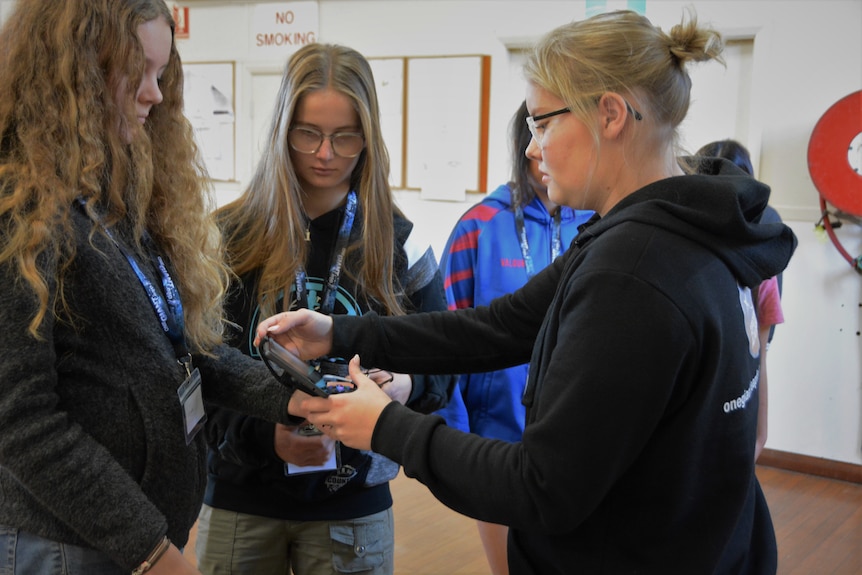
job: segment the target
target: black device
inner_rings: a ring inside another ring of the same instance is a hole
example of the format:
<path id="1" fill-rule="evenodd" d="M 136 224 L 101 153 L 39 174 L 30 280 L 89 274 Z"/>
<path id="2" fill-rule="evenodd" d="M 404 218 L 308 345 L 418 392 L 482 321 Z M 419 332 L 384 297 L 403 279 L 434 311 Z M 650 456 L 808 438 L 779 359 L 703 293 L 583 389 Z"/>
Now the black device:
<path id="1" fill-rule="evenodd" d="M 270 338 L 265 336 L 259 347 L 263 361 L 274 375 L 281 383 L 315 396 L 322 397 L 327 397 L 332 394 L 352 391 L 353 387 L 349 383 L 336 385 L 330 385 L 325 377 L 311 366 Z"/>

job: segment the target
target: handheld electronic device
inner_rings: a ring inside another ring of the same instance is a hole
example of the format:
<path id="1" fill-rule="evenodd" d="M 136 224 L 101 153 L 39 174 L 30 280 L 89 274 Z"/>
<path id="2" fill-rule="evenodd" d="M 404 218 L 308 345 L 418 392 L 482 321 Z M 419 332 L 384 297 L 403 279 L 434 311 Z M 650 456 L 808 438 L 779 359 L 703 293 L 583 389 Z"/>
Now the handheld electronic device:
<path id="1" fill-rule="evenodd" d="M 280 382 L 315 396 L 324 397 L 334 394 L 352 390 L 351 385 L 327 385 L 326 378 L 311 366 L 267 336 L 262 341 L 259 347 L 263 361 L 274 375 Z"/>

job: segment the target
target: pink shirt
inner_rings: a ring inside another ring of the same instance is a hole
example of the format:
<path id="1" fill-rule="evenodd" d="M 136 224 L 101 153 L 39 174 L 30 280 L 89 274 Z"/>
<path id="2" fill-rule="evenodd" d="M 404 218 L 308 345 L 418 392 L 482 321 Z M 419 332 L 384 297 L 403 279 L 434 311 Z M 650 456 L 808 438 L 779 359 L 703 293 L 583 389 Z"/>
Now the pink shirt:
<path id="1" fill-rule="evenodd" d="M 783 323 L 784 319 L 777 279 L 775 276 L 762 282 L 758 289 L 758 298 L 756 304 L 756 311 L 759 325 L 763 328 Z"/>

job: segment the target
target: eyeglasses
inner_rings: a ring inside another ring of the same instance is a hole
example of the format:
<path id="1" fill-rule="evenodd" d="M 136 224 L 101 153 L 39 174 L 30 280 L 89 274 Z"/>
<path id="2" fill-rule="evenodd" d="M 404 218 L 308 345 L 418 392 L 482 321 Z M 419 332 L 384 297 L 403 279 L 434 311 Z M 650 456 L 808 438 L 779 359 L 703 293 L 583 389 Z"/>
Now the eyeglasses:
<path id="1" fill-rule="evenodd" d="M 624 99 L 628 112 L 633 116 L 636 121 L 640 121 L 644 119 L 641 113 L 633 108 L 628 101 Z"/>
<path id="2" fill-rule="evenodd" d="M 526 122 L 533 138 L 540 148 L 542 145 L 542 141 L 545 125 L 539 126 L 538 127 L 537 122 L 572 111 L 567 107 L 565 107 L 545 114 L 526 117 Z"/>
<path id="3" fill-rule="evenodd" d="M 390 383 L 394 380 L 394 376 L 391 372 L 377 368 L 372 368 L 365 371 L 365 375 L 373 379 L 375 375 L 382 374 L 384 376 L 382 380 L 377 382 L 379 387 L 380 386 Z"/>
<path id="4" fill-rule="evenodd" d="M 548 113 L 535 116 L 527 116 L 526 121 L 532 136 L 540 148 L 542 145 L 542 141 L 545 125 L 538 126 L 537 123 L 543 120 L 559 115 L 571 112 L 570 108 L 566 107 Z M 624 100 L 626 105 L 627 111 L 633 116 L 636 121 L 641 121 L 643 118 L 642 114 L 633 108 L 627 100 Z"/>
<path id="5" fill-rule="evenodd" d="M 288 130 L 288 141 L 292 149 L 298 152 L 306 154 L 314 154 L 318 152 L 325 139 L 329 139 L 332 148 L 335 155 L 345 158 L 353 158 L 359 155 L 365 147 L 364 137 L 361 133 L 353 132 L 339 132 L 331 134 L 325 134 L 315 129 L 308 127 L 295 127 Z"/>

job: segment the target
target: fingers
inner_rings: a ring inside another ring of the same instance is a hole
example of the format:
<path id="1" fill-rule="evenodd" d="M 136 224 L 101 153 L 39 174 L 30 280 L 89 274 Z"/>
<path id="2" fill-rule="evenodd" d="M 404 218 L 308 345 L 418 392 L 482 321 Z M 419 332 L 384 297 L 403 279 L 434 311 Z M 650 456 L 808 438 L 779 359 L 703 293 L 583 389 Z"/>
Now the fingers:
<path id="1" fill-rule="evenodd" d="M 265 319 L 258 324 L 255 334 L 254 344 L 259 345 L 264 338 L 270 337 L 288 350 L 303 359 L 309 359 L 328 354 L 332 349 L 333 327 L 333 322 L 331 317 L 306 309 L 301 309 L 293 311 L 280 313 Z"/>
<path id="2" fill-rule="evenodd" d="M 335 407 L 333 401 L 338 395 L 324 398 L 308 396 L 308 398 L 302 402 L 302 408 L 308 421 L 312 423 L 326 435 L 335 438 L 332 433 L 333 415 L 331 410 Z"/>
<path id="3" fill-rule="evenodd" d="M 299 417 L 307 417 L 308 412 L 307 411 L 304 404 L 306 400 L 311 398 L 311 396 L 300 390 L 294 390 L 290 398 L 288 405 L 288 414 Z"/>
<path id="4" fill-rule="evenodd" d="M 349 376 L 356 387 L 353 392 L 334 395 L 327 398 L 312 398 L 302 403 L 309 413 L 308 419 L 324 432 L 328 436 L 356 449 L 370 449 L 371 439 L 376 422 L 381 412 L 392 399 L 363 373 L 360 364 L 360 359 L 358 355 L 352 358 L 349 363 Z"/>
<path id="5" fill-rule="evenodd" d="M 314 397 L 303 393 L 303 398 L 300 405 L 300 409 L 305 417 L 328 435 L 333 436 L 326 430 L 332 427 L 329 415 L 333 405 L 333 399 L 338 396 L 331 396 L 326 398 Z M 349 362 L 349 371 L 351 383 L 357 390 L 359 386 L 374 382 L 362 373 L 360 363 L 359 356 L 355 355 Z"/>
<path id="6" fill-rule="evenodd" d="M 268 335 L 281 333 L 289 329 L 289 325 L 282 326 L 281 322 L 287 318 L 287 312 L 283 312 L 264 319 L 257 327 L 254 341 L 254 345 L 258 346 L 261 340 Z"/>
<path id="7" fill-rule="evenodd" d="M 350 378 L 354 385 L 358 387 L 361 385 L 372 383 L 376 385 L 377 384 L 362 371 L 360 358 L 358 354 L 356 354 L 351 359 L 348 366 Z"/>

